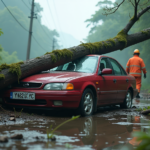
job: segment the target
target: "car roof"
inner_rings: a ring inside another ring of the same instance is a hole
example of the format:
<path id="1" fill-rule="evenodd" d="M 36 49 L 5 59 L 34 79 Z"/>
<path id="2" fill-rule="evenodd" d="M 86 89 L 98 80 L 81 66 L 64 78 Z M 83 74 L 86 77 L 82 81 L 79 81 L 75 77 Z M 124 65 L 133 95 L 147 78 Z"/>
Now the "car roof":
<path id="1" fill-rule="evenodd" d="M 103 55 L 94 54 L 90 54 L 86 56 L 95 56 L 102 57 L 106 57 L 111 58 L 111 57 Z"/>

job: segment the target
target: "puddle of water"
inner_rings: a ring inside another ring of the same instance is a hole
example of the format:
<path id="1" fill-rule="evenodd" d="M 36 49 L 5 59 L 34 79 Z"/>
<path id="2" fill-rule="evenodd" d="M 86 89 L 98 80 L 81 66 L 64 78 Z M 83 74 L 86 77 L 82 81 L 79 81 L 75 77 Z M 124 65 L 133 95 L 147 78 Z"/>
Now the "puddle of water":
<path id="1" fill-rule="evenodd" d="M 125 115 L 125 112 L 119 115 L 118 115 L 122 110 L 117 109 L 110 111 L 104 109 L 104 112 L 100 112 L 93 116 L 89 117 L 80 118 L 71 122 L 66 124 L 58 129 L 55 133 L 56 141 L 54 142 L 47 139 L 47 129 L 51 124 L 54 128 L 63 122 L 69 119 L 69 117 L 57 118 L 59 117 L 51 117 L 51 119 L 43 119 L 33 120 L 29 120 L 18 118 L 16 122 L 7 121 L 5 124 L 1 122 L 0 125 L 0 136 L 6 135 L 9 137 L 14 134 L 23 134 L 23 140 L 13 140 L 9 139 L 9 142 L 5 143 L 0 143 L 0 149 L 5 150 L 45 150 L 49 149 L 54 150 L 66 150 L 70 148 L 74 150 L 132 150 L 141 143 L 136 142 L 136 137 L 133 137 L 132 134 L 137 131 L 142 131 L 147 133 L 150 127 L 150 122 L 149 124 L 150 117 L 148 117 L 137 115 Z M 137 105 L 142 106 L 147 104 L 144 100 Z M 116 116 L 115 114 L 118 110 L 118 114 Z"/>
<path id="2" fill-rule="evenodd" d="M 135 137 L 132 137 L 132 133 L 136 131 L 148 131 L 149 127 L 149 120 L 146 118 L 142 118 L 139 116 L 129 116 L 123 115 L 125 116 L 115 116 L 111 119 L 103 117 L 97 117 L 95 116 L 83 118 L 79 118 L 78 121 L 73 121 L 65 125 L 58 129 L 55 136 L 57 140 L 54 142 L 47 140 L 46 128 L 53 124 L 54 127 L 59 124 L 67 120 L 67 118 L 61 119 L 55 118 L 55 123 L 50 121 L 46 122 L 34 121 L 36 122 L 26 122 L 23 124 L 13 124 L 0 126 L 0 135 L 6 135 L 9 137 L 14 134 L 18 134 L 19 133 L 23 134 L 23 140 L 11 140 L 10 138 L 8 143 L 0 143 L 0 148 L 3 150 L 10 150 L 8 149 L 17 150 L 32 150 L 53 149 L 58 150 L 67 149 L 66 142 L 72 149 L 77 150 L 90 150 L 94 149 L 98 150 L 102 149 L 103 150 L 122 150 L 127 147 L 132 150 L 136 146 L 135 141 Z"/>
<path id="3" fill-rule="evenodd" d="M 150 105 L 150 99 L 133 99 L 133 105 L 138 107 L 142 107 Z"/>

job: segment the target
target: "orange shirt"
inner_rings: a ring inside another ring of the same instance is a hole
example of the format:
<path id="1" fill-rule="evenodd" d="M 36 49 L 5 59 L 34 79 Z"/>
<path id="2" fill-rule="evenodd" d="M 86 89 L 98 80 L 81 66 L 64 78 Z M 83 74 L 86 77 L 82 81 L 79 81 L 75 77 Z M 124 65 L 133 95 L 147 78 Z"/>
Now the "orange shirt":
<path id="1" fill-rule="evenodd" d="M 146 70 L 146 69 L 143 59 L 141 59 L 138 55 L 134 55 L 132 58 L 131 57 L 127 63 L 126 70 L 129 74 L 130 74 L 134 76 L 141 76 L 142 70 L 145 75 L 147 71 Z"/>

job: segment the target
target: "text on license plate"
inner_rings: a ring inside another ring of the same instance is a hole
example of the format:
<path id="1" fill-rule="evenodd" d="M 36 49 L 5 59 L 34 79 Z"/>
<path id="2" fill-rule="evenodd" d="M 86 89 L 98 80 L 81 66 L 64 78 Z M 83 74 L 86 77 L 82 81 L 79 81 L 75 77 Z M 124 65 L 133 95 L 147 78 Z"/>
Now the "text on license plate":
<path id="1" fill-rule="evenodd" d="M 18 99 L 31 100 L 35 100 L 35 93 L 21 92 L 10 92 L 10 99 Z"/>

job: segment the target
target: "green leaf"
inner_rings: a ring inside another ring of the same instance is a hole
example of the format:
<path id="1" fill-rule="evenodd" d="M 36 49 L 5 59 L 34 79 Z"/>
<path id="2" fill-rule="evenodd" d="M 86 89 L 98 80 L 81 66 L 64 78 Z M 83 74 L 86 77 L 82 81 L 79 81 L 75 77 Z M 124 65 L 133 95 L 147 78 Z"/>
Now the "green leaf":
<path id="1" fill-rule="evenodd" d="M 148 141 L 145 141 L 138 146 L 136 150 L 146 150 L 147 146 L 148 148 L 150 144 L 150 141 L 146 140 Z"/>
<path id="2" fill-rule="evenodd" d="M 74 120 L 80 117 L 80 115 L 78 116 L 74 116 L 73 115 L 72 120 Z"/>
<path id="3" fill-rule="evenodd" d="M 2 29 L 0 29 L 0 36 L 3 34 Z"/>
<path id="4" fill-rule="evenodd" d="M 51 131 L 52 126 L 51 125 L 49 131 L 47 128 L 47 138 L 50 139 L 52 138 L 54 134 L 53 133 L 59 128 L 63 125 L 78 118 L 81 116 L 73 116 L 72 118 L 63 122 L 59 125 L 57 126 L 52 130 Z"/>
<path id="5" fill-rule="evenodd" d="M 74 147 L 70 144 L 66 143 L 65 146 L 67 149 L 72 149 Z"/>
<path id="6" fill-rule="evenodd" d="M 150 136 L 147 134 L 143 132 L 137 132 L 133 133 L 133 136 L 139 138 L 137 140 L 149 139 L 150 141 Z"/>

